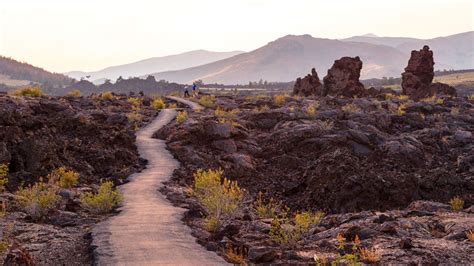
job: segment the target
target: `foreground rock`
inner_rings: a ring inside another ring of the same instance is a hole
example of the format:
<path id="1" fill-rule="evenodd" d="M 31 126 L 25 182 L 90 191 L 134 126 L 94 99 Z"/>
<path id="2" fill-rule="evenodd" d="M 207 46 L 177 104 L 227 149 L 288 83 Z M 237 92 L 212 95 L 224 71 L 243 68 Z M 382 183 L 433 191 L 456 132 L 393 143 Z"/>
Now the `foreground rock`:
<path id="1" fill-rule="evenodd" d="M 440 94 L 456 95 L 455 89 L 445 84 L 439 83 L 431 84 L 434 76 L 434 66 L 433 51 L 430 50 L 428 46 L 424 46 L 422 50 L 416 51 L 412 51 L 409 61 L 404 73 L 402 73 L 402 82 L 403 94 L 407 95 L 414 100 L 418 100 Z"/>
<path id="2" fill-rule="evenodd" d="M 150 118 L 155 116 L 156 111 L 150 108 L 142 108 L 141 121 L 131 122 L 127 116 L 133 109 L 126 99 L 109 100 L 78 97 L 52 98 L 47 97 L 31 98 L 18 98 L 6 96 L 0 98 L 0 163 L 5 163 L 9 165 L 10 171 L 8 187 L 13 190 L 21 183 L 36 181 L 40 176 L 44 177 L 54 169 L 63 166 L 70 167 L 81 174 L 81 183 L 96 183 L 102 178 L 111 178 L 120 183 L 131 173 L 135 172 L 142 167 L 135 145 L 134 129 L 146 123 Z"/>
<path id="3" fill-rule="evenodd" d="M 323 87 L 320 81 L 317 73 L 315 69 L 313 68 L 310 75 L 309 73 L 305 78 L 298 78 L 294 86 L 293 94 L 296 95 L 305 96 L 316 95 L 320 95 L 322 96 L 324 94 Z"/>
<path id="4" fill-rule="evenodd" d="M 340 59 L 335 61 L 333 66 L 328 70 L 328 74 L 323 79 L 324 83 L 325 91 L 324 95 L 341 96 L 351 97 L 364 95 L 365 90 L 363 84 L 359 80 L 360 76 L 360 72 L 362 68 L 362 62 L 358 56 L 353 58 L 349 57 L 343 57 Z"/>
<path id="5" fill-rule="evenodd" d="M 310 262 L 314 254 L 334 258 L 337 254 L 335 237 L 339 232 L 349 236 L 359 235 L 364 247 L 374 247 L 379 250 L 382 263 L 400 262 L 431 263 L 466 263 L 472 260 L 472 244 L 467 239 L 465 232 L 473 226 L 473 216 L 469 208 L 473 204 L 474 168 L 472 124 L 474 120 L 474 101 L 463 98 L 450 98 L 434 102 L 415 102 L 401 98 L 375 98 L 342 99 L 328 96 L 302 99 L 287 98 L 283 105 L 271 105 L 271 98 L 253 98 L 224 97 L 216 102 L 240 108 L 240 113 L 232 123 L 220 123 L 211 109 L 190 115 L 189 120 L 180 125 L 172 124 L 159 131 L 156 135 L 167 139 L 169 149 L 183 166 L 175 172 L 173 180 L 163 189 L 173 202 L 191 208 L 189 222 L 204 245 L 216 251 L 229 243 L 249 251 L 247 259 L 287 263 L 294 261 Z M 226 176 L 239 182 L 251 198 L 227 225 L 241 229 L 237 234 L 217 239 L 202 230 L 202 217 L 195 201 L 185 193 L 185 187 L 193 184 L 193 172 L 198 169 L 223 168 Z M 266 199 L 274 198 L 291 208 L 291 212 L 322 210 L 330 215 L 323 219 L 319 228 L 313 228 L 310 238 L 290 246 L 279 245 L 269 238 L 270 222 L 256 218 L 250 203 L 260 191 Z M 457 195 L 465 201 L 465 211 L 458 213 L 451 212 L 447 203 Z M 316 112 L 308 112 L 308 106 L 316 107 Z M 262 105 L 272 106 L 272 109 L 260 109 Z"/>
<path id="6" fill-rule="evenodd" d="M 80 192 L 93 191 L 103 179 L 113 180 L 116 184 L 123 183 L 127 176 L 142 169 L 144 165 L 135 146 L 135 130 L 148 123 L 159 112 L 144 103 L 137 112 L 127 100 L 126 96 L 116 95 L 111 99 L 84 97 L 13 97 L 0 95 L 0 163 L 8 164 L 9 169 L 7 191 L 0 194 L 0 202 L 7 203 L 8 211 L 6 215 L 0 217 L 0 239 L 11 246 L 0 253 L 0 259 L 7 265 L 92 265 L 90 250 L 90 227 L 107 216 L 91 214 L 82 209 L 80 202 Z M 36 222 L 18 207 L 11 192 L 15 192 L 19 186 L 32 184 L 38 182 L 40 177 L 46 177 L 52 170 L 64 166 L 79 173 L 79 185 L 70 189 L 59 189 L 57 193 L 61 199 L 56 209 L 52 209 L 40 222 Z M 130 112 L 139 116 L 129 116 Z"/>

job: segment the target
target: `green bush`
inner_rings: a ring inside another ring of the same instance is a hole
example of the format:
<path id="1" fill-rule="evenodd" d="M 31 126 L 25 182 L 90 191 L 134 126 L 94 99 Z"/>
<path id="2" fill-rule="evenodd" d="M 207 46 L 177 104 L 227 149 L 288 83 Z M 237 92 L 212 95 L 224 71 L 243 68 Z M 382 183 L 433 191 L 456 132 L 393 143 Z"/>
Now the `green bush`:
<path id="1" fill-rule="evenodd" d="M 194 174 L 194 188 L 193 195 L 197 198 L 208 214 L 206 218 L 206 226 L 209 231 L 213 231 L 218 228 L 222 220 L 236 210 L 241 203 L 244 194 L 243 190 L 239 187 L 237 182 L 231 181 L 224 177 L 223 176 L 223 170 L 206 170 L 199 169 Z"/>
<path id="2" fill-rule="evenodd" d="M 78 173 L 71 170 L 68 170 L 64 167 L 60 167 L 49 174 L 48 177 L 49 182 L 53 184 L 56 184 L 62 188 L 70 188 L 75 186 L 78 182 L 79 175 Z"/>
<path id="3" fill-rule="evenodd" d="M 30 86 L 26 87 L 15 90 L 13 92 L 9 93 L 14 96 L 21 96 L 34 97 L 38 97 L 43 95 L 42 89 L 38 86 Z"/>
<path id="4" fill-rule="evenodd" d="M 33 220 L 39 220 L 45 218 L 49 212 L 57 208 L 60 201 L 60 197 L 54 187 L 51 187 L 41 181 L 31 186 L 20 188 L 15 194 L 15 199 L 24 212 L 25 212 L 31 216 Z"/>
<path id="5" fill-rule="evenodd" d="M 100 214 L 104 214 L 110 212 L 123 201 L 123 195 L 118 189 L 114 189 L 114 185 L 112 181 L 106 181 L 101 184 L 99 188 L 98 193 L 94 194 L 90 192 L 86 192 L 81 195 L 80 198 L 81 203 L 84 208 L 93 213 Z"/>

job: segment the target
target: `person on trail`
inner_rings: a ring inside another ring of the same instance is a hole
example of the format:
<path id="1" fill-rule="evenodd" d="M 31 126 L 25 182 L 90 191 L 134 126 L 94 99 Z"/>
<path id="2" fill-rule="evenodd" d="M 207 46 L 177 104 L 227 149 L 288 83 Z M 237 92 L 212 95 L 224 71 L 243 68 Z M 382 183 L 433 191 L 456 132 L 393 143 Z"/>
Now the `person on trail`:
<path id="1" fill-rule="evenodd" d="M 196 97 L 197 95 L 197 87 L 196 83 L 193 83 L 192 87 L 193 97 Z"/>
<path id="2" fill-rule="evenodd" d="M 185 97 L 190 97 L 189 91 L 188 90 L 188 86 L 185 86 L 184 97 L 187 98 Z"/>

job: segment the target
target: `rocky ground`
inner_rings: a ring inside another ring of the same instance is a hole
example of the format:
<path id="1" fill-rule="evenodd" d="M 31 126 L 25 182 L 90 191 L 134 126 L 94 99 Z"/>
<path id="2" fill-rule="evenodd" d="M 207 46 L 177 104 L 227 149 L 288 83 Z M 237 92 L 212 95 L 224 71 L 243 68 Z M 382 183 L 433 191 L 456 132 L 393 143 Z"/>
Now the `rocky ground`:
<path id="1" fill-rule="evenodd" d="M 6 202 L 8 207 L 7 215 L 0 218 L 3 239 L 12 245 L 1 255 L 7 265 L 16 261 L 31 262 L 37 265 L 85 265 L 92 264 L 89 247 L 91 227 L 106 216 L 91 214 L 82 209 L 79 203 L 79 192 L 95 190 L 102 179 L 113 180 L 115 184 L 124 183 L 127 176 L 142 169 L 146 162 L 140 159 L 135 144 L 135 131 L 152 120 L 159 112 L 151 106 L 151 99 L 144 97 L 139 109 L 133 107 L 126 95 L 116 95 L 111 98 L 103 97 L 14 97 L 3 95 L 0 99 L 0 163 L 9 164 L 7 191 L 0 194 L 1 202 Z M 59 193 L 62 199 L 61 207 L 50 214 L 47 219 L 40 222 L 34 222 L 16 207 L 13 194 L 20 185 L 26 185 L 34 183 L 55 169 L 64 166 L 80 173 L 78 186 L 72 189 L 61 189 Z"/>
<path id="2" fill-rule="evenodd" d="M 190 209 L 185 220 L 203 245 L 224 255 L 228 246 L 237 247 L 246 262 L 314 262 L 313 256 L 332 260 L 349 252 L 356 234 L 361 240 L 360 246 L 375 249 L 380 262 L 425 263 L 468 263 L 474 261 L 474 243 L 467 238 L 467 232 L 474 229 L 474 153 L 473 133 L 474 129 L 474 101 L 465 97 L 442 96 L 416 101 L 394 94 L 385 94 L 372 88 L 372 95 L 364 98 L 347 98 L 338 96 L 280 97 L 257 96 L 245 97 L 218 97 L 212 107 L 200 112 L 189 113 L 189 119 L 182 124 L 172 123 L 156 133 L 156 137 L 166 139 L 170 150 L 182 164 L 172 179 L 162 190 L 176 204 Z M 204 212 L 194 198 L 185 193 L 193 183 L 193 173 L 198 169 L 223 169 L 227 177 L 238 182 L 246 191 L 247 195 L 240 209 L 216 232 L 210 233 L 204 230 L 202 220 Z M 252 205 L 259 191 L 267 201 L 271 198 L 289 207 L 291 213 L 308 210 L 325 212 L 326 216 L 302 238 L 292 243 L 281 244 L 269 237 L 271 220 L 258 218 Z M 447 203 L 456 195 L 464 200 L 464 210 L 453 212 Z M 346 249 L 337 249 L 341 242 L 335 239 L 339 233 L 347 239 Z M 223 115 L 214 110 L 218 106 L 227 110 L 240 109 L 232 114 Z"/>

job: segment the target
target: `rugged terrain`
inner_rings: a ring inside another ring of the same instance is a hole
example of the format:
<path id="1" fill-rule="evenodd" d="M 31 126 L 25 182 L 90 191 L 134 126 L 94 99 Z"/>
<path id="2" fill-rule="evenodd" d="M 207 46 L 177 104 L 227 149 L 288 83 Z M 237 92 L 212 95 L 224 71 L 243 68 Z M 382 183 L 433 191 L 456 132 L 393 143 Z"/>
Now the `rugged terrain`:
<path id="1" fill-rule="evenodd" d="M 0 218 L 0 223 L 2 230 L 2 242 L 8 240 L 13 246 L 2 254 L 2 259 L 7 257 L 9 262 L 15 261 L 25 263 L 29 257 L 33 263 L 39 265 L 78 265 L 91 264 L 89 245 L 90 239 L 90 230 L 93 225 L 108 216 L 91 214 L 83 209 L 79 202 L 79 193 L 87 191 L 94 191 L 102 180 L 112 180 L 116 184 L 122 184 L 128 176 L 144 168 L 145 162 L 139 156 L 135 143 L 135 130 L 146 124 L 157 115 L 158 111 L 151 107 L 149 97 L 142 97 L 143 103 L 137 111 L 125 95 L 114 95 L 110 97 L 51 97 L 47 96 L 37 97 L 15 97 L 3 95 L 0 98 L 0 163 L 7 163 L 9 167 L 7 192 L 0 194 L 0 199 L 8 205 L 7 214 Z M 62 189 L 58 192 L 62 199 L 59 209 L 52 211 L 47 218 L 40 221 L 34 221 L 16 205 L 13 194 L 20 185 L 26 185 L 38 182 L 40 177 L 45 178 L 52 170 L 64 166 L 79 173 L 79 185 L 71 189 Z M 128 116 L 134 112 L 138 112 L 138 116 Z"/>
<path id="2" fill-rule="evenodd" d="M 356 225 L 364 245 L 374 245 L 381 250 L 383 262 L 463 262 L 472 261 L 473 244 L 466 239 L 465 231 L 474 227 L 472 209 L 455 214 L 446 203 L 455 196 L 463 197 L 466 207 L 473 205 L 474 177 L 473 133 L 474 127 L 474 102 L 465 98 L 446 98 L 431 102 L 416 102 L 392 95 L 381 95 L 374 98 L 347 99 L 331 97 L 288 97 L 279 105 L 270 97 L 218 97 L 215 105 L 230 109 L 239 108 L 240 112 L 231 123 L 220 123 L 213 109 L 191 114 L 189 120 L 181 125 L 171 124 L 158 133 L 157 137 L 166 138 L 171 152 L 183 163 L 174 178 L 164 190 L 173 201 L 191 208 L 189 222 L 196 230 L 196 235 L 211 248 L 221 250 L 229 242 L 249 250 L 262 247 L 276 249 L 273 259 L 277 261 L 308 260 L 292 253 L 305 251 L 318 253 L 323 246 L 334 253 L 334 239 L 337 233 Z M 193 185 L 193 173 L 198 169 L 223 168 L 226 176 L 237 181 L 250 195 L 243 212 L 227 225 L 235 229 L 232 236 L 227 236 L 225 230 L 216 236 L 199 229 L 199 209 L 194 201 L 182 193 L 184 187 Z M 256 218 L 250 204 L 261 191 L 267 199 L 273 198 L 288 206 L 294 212 L 304 210 L 320 210 L 332 214 L 322 220 L 321 227 L 315 228 L 311 237 L 293 247 L 279 248 L 268 237 L 269 224 Z M 418 248 L 412 251 L 405 251 L 398 247 L 398 243 L 404 237 L 413 238 Z M 307 112 L 310 106 L 316 107 L 316 113 Z M 433 230 L 441 230 L 437 235 Z M 412 203 L 419 200 L 426 202 Z"/>
<path id="3" fill-rule="evenodd" d="M 362 63 L 359 57 L 346 57 L 336 60 L 321 82 L 314 68 L 306 77 L 297 79 L 292 95 L 222 96 L 218 97 L 202 96 L 198 101 L 208 107 L 205 111 L 192 113 L 186 121 L 168 125 L 156 133 L 156 137 L 166 139 L 170 150 L 183 165 L 162 190 L 174 203 L 190 209 L 184 221 L 192 227 L 195 235 L 208 249 L 217 251 L 231 262 L 320 263 L 345 262 L 426 264 L 439 263 L 471 263 L 474 259 L 474 153 L 474 96 L 458 96 L 455 89 L 443 83 L 433 83 L 433 52 L 426 46 L 418 51 L 413 51 L 402 76 L 402 94 L 386 89 L 365 88 L 359 80 Z M 243 199 L 235 210 L 220 220 L 218 226 L 210 227 L 208 218 L 215 207 L 196 195 L 199 169 L 222 169 L 226 177 L 237 182 L 245 191 Z"/>

